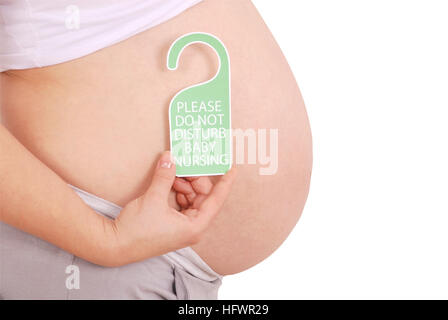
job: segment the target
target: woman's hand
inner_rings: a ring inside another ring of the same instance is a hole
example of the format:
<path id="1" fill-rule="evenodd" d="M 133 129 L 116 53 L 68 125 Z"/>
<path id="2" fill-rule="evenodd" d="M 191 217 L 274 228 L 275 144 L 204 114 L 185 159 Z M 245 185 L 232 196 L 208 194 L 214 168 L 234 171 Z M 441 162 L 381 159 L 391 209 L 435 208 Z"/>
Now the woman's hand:
<path id="1" fill-rule="evenodd" d="M 204 176 L 198 177 L 188 177 L 184 178 L 176 177 L 175 182 L 174 180 L 173 188 L 176 192 L 176 200 L 178 204 L 183 210 L 195 208 L 199 208 L 202 203 L 207 197 L 213 188 L 213 184 L 211 181 L 210 177 Z"/>
<path id="2" fill-rule="evenodd" d="M 193 202 L 187 206 L 181 199 L 181 211 L 176 210 L 168 205 L 168 196 L 175 180 L 175 167 L 169 152 L 165 152 L 161 157 L 158 163 L 150 186 L 145 194 L 126 205 L 116 220 L 110 222 L 116 239 L 117 250 L 117 260 L 116 265 L 120 265 L 138 261 L 192 245 L 198 242 L 214 217 L 218 214 L 228 195 L 235 177 L 235 172 L 233 168 L 213 186 L 207 178 L 200 179 L 200 183 L 196 183 L 201 188 L 195 193 Z"/>

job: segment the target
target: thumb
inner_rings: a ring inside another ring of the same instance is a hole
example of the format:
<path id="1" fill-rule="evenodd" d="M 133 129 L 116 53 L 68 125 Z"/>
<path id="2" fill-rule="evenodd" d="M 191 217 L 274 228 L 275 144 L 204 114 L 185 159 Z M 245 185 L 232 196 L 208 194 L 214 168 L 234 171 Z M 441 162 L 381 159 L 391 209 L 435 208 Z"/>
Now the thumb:
<path id="1" fill-rule="evenodd" d="M 157 164 L 152 180 L 151 184 L 147 192 L 147 195 L 150 195 L 164 199 L 167 199 L 170 191 L 174 182 L 176 170 L 174 162 L 169 151 L 165 151 L 160 158 Z"/>

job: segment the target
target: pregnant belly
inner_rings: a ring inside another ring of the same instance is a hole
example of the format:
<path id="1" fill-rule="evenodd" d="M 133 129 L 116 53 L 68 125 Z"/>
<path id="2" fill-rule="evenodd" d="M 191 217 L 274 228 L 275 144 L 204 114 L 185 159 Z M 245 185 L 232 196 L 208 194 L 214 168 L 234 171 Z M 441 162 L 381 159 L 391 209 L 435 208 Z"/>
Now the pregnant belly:
<path id="1" fill-rule="evenodd" d="M 221 274 L 236 273 L 252 266 L 269 256 L 285 239 L 299 218 L 307 196 L 311 169 L 311 136 L 305 109 L 293 76 L 280 50 L 250 1 L 235 0 L 223 1 L 210 0 L 193 7 L 174 19 L 117 44 L 76 60 L 49 67 L 10 72 L 1 76 L 3 91 L 0 98 L 3 124 L 37 157 L 69 183 L 122 206 L 142 193 L 149 185 L 154 163 L 160 152 L 169 149 L 168 104 L 175 93 L 186 87 L 213 78 L 218 66 L 217 58 L 212 50 L 198 44 L 188 47 L 182 55 L 178 71 L 166 70 L 166 54 L 171 43 L 182 34 L 197 31 L 212 33 L 221 38 L 228 48 L 231 60 L 232 84 L 232 125 L 239 136 L 235 141 L 235 161 L 239 170 L 238 178 L 224 208 L 204 237 L 194 248 L 211 267 Z"/>

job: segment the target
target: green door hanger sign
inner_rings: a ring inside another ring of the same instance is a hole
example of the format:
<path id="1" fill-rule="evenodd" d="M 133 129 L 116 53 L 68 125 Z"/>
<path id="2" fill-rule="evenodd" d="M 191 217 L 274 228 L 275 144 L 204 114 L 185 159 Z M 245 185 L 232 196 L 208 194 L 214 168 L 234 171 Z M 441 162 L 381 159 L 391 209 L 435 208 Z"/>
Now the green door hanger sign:
<path id="1" fill-rule="evenodd" d="M 219 68 L 217 74 L 210 80 L 184 89 L 177 93 L 171 101 L 169 109 L 170 135 L 170 149 L 176 165 L 176 175 L 180 177 L 185 176 L 220 175 L 225 174 L 230 168 L 232 164 L 231 104 L 230 91 L 230 62 L 227 50 L 222 42 L 215 36 L 205 33 L 191 33 L 178 38 L 169 49 L 167 60 L 167 66 L 169 70 L 177 69 L 180 56 L 183 50 L 189 45 L 196 43 L 204 44 L 214 49 L 219 58 Z"/>

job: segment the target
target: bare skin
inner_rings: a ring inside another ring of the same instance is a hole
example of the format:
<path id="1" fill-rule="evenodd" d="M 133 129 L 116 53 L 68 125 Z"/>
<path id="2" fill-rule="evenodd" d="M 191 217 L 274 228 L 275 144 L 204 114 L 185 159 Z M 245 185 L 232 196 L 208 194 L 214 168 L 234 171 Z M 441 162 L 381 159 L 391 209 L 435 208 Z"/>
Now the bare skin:
<path id="1" fill-rule="evenodd" d="M 120 43 L 84 57 L 58 65 L 35 69 L 12 71 L 1 74 L 0 105 L 3 125 L 43 164 L 68 183 L 122 206 L 143 194 L 151 183 L 155 163 L 160 152 L 169 148 L 168 115 L 167 110 L 170 99 L 182 88 L 211 78 L 217 70 L 217 59 L 213 51 L 197 44 L 186 49 L 182 56 L 178 71 L 166 70 L 166 53 L 172 42 L 182 34 L 199 31 L 215 34 L 225 43 L 229 51 L 232 65 L 232 124 L 234 128 L 279 129 L 279 161 L 277 174 L 269 176 L 259 176 L 258 165 L 238 165 L 238 177 L 221 212 L 201 237 L 200 241 L 191 247 L 216 271 L 222 274 L 236 273 L 253 266 L 267 257 L 283 242 L 299 219 L 307 196 L 312 163 L 311 136 L 307 116 L 301 96 L 293 76 L 278 46 L 249 0 L 206 0 L 169 21 Z M 53 202 L 53 198 L 40 191 L 42 202 Z M 63 188 L 62 181 L 54 184 L 54 189 Z M 62 239 L 51 239 L 55 244 Z M 171 197 L 174 206 L 174 192 Z"/>

